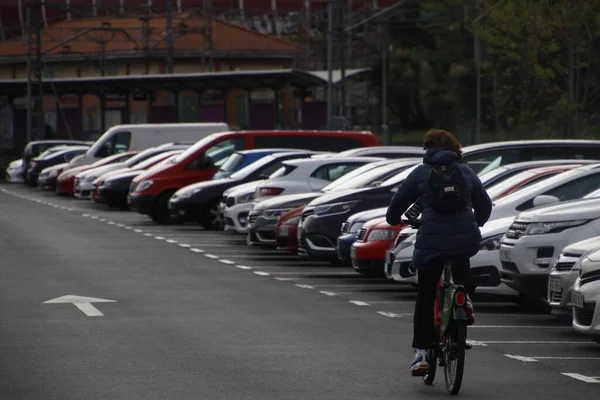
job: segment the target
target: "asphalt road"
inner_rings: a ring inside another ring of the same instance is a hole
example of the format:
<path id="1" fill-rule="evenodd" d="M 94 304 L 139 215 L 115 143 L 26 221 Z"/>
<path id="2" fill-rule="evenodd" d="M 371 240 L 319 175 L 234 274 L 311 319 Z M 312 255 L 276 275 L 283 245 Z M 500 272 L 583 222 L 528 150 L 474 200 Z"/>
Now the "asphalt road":
<path id="1" fill-rule="evenodd" d="M 0 399 L 101 399 L 290 399 L 436 399 L 446 395 L 441 374 L 431 388 L 407 373 L 413 354 L 411 350 L 413 289 L 386 281 L 363 278 L 350 269 L 307 262 L 281 253 L 246 247 L 244 237 L 218 232 L 206 232 L 195 226 L 166 227 L 154 225 L 143 216 L 129 212 L 110 211 L 87 201 L 63 198 L 19 185 L 0 185 L 0 250 L 2 257 L 2 278 L 0 282 Z M 573 332 L 569 324 L 545 315 L 522 313 L 512 302 L 474 298 L 477 322 L 468 332 L 475 346 L 467 354 L 466 376 L 459 397 L 471 399 L 593 399 L 600 395 L 600 346 Z M 111 301 L 73 305 L 68 295 Z"/>

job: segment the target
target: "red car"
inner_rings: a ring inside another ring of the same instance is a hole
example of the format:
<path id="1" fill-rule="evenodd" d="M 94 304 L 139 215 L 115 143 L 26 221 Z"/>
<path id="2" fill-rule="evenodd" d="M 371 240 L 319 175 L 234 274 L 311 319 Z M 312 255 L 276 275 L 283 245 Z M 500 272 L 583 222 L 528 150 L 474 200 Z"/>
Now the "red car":
<path id="1" fill-rule="evenodd" d="M 384 268 L 386 252 L 397 235 L 405 226 L 392 226 L 387 223 L 385 217 L 381 217 L 366 222 L 357 234 L 357 239 L 353 244 L 351 250 L 351 260 L 353 268 L 361 274 L 368 276 L 384 277 L 385 273 Z"/>
<path id="2" fill-rule="evenodd" d="M 126 152 L 120 153 L 101 159 L 90 165 L 79 166 L 65 170 L 58 176 L 56 186 L 56 193 L 60 195 L 72 195 L 74 192 L 74 188 L 75 176 L 79 173 L 94 168 L 126 160 L 139 152 L 133 151 L 131 152 Z"/>
<path id="3" fill-rule="evenodd" d="M 297 231 L 302 212 L 305 208 L 305 204 L 280 216 L 276 229 L 276 241 L 277 249 L 290 252 L 297 255 L 299 245 L 298 244 Z"/>

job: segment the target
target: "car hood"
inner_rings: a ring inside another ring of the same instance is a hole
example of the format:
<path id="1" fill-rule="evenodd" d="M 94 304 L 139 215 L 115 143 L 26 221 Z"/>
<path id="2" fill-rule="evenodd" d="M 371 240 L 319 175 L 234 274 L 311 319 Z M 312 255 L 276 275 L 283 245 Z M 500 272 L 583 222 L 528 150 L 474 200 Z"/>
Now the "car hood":
<path id="1" fill-rule="evenodd" d="M 144 172 L 143 170 L 133 170 L 125 172 L 117 173 L 113 175 L 112 174 L 104 180 L 106 181 L 113 181 L 123 179 L 132 179 Z"/>
<path id="2" fill-rule="evenodd" d="M 569 221 L 583 219 L 595 219 L 600 218 L 600 199 L 595 198 L 591 199 L 568 201 L 536 208 L 521 213 L 517 218 L 520 222 L 552 222 Z"/>
<path id="3" fill-rule="evenodd" d="M 23 164 L 23 160 L 22 159 L 18 159 L 18 160 L 13 161 L 8 164 L 8 169 L 19 168 L 21 168 Z"/>
<path id="4" fill-rule="evenodd" d="M 104 174 L 105 173 L 113 171 L 119 169 L 123 167 L 123 163 L 118 163 L 114 164 L 110 164 L 108 165 L 91 168 L 88 170 L 81 172 L 76 175 L 80 178 L 85 178 L 91 175 L 94 175 L 99 176 Z"/>
<path id="5" fill-rule="evenodd" d="M 60 164 L 45 168 L 41 171 L 42 174 L 47 173 L 49 173 L 55 170 L 60 170 L 66 168 L 68 165 L 68 163 L 62 163 Z"/>
<path id="6" fill-rule="evenodd" d="M 596 249 L 600 249 L 600 236 L 599 236 L 573 243 L 565 247 L 562 251 L 562 253 L 566 253 L 579 255 L 583 255 L 583 254 Z"/>
<path id="7" fill-rule="evenodd" d="M 253 207 L 252 211 L 262 211 L 267 209 L 280 208 L 284 207 L 287 208 L 296 208 L 309 202 L 322 194 L 312 192 L 314 193 L 307 193 L 291 195 L 281 196 L 277 196 L 277 197 L 258 202 Z"/>
<path id="8" fill-rule="evenodd" d="M 355 222 L 365 222 L 378 217 L 385 216 L 387 212 L 387 206 L 382 208 L 378 208 L 360 212 L 352 215 L 348 218 L 347 222 L 351 224 Z"/>
<path id="9" fill-rule="evenodd" d="M 228 189 L 222 194 L 225 196 L 237 196 L 255 191 L 261 181 L 255 181 L 247 183 L 238 185 Z"/>
<path id="10" fill-rule="evenodd" d="M 586 255 L 581 261 L 581 269 L 580 273 L 585 274 L 596 271 L 600 271 L 600 250 L 596 250 Z"/>
<path id="11" fill-rule="evenodd" d="M 208 181 L 204 181 L 192 184 L 184 187 L 178 191 L 182 193 L 189 191 L 201 190 L 211 188 L 225 188 L 234 186 L 236 187 L 239 185 L 240 181 L 234 179 L 226 178 L 221 179 L 216 179 Z"/>
<path id="12" fill-rule="evenodd" d="M 483 239 L 503 234 L 507 231 L 516 218 L 512 216 L 511 217 L 507 217 L 495 220 L 489 221 L 482 227 L 480 227 L 480 231 Z"/>

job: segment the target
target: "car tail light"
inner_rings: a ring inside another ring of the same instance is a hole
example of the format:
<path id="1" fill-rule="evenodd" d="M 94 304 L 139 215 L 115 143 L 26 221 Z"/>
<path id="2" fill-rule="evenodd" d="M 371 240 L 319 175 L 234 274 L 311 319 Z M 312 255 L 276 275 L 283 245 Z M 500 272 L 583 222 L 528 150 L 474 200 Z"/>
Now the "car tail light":
<path id="1" fill-rule="evenodd" d="M 455 302 L 457 306 L 461 307 L 465 305 L 465 301 L 466 301 L 464 292 L 459 291 L 459 292 L 456 293 L 455 298 Z"/>
<path id="2" fill-rule="evenodd" d="M 267 187 L 263 188 L 260 188 L 258 194 L 259 198 L 261 196 L 272 196 L 281 194 L 284 190 L 283 188 L 272 188 Z"/>

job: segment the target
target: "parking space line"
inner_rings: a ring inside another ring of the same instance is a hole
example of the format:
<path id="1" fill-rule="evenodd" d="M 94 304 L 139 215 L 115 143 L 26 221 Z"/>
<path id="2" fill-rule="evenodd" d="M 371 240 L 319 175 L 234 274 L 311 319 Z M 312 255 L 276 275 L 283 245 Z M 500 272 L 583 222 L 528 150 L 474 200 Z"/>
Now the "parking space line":
<path id="1" fill-rule="evenodd" d="M 236 265 L 236 268 L 244 270 L 250 270 L 254 268 L 248 266 L 242 265 Z M 274 278 L 277 279 L 279 278 Z"/>
<path id="2" fill-rule="evenodd" d="M 230 260 L 224 259 L 223 259 L 218 260 L 222 263 L 230 265 L 235 264 L 235 262 Z"/>
<path id="3" fill-rule="evenodd" d="M 134 232 L 138 233 L 142 233 L 143 231 L 139 229 L 134 229 Z"/>
<path id="4" fill-rule="evenodd" d="M 331 297 L 338 296 L 338 294 L 334 292 L 326 291 L 320 291 L 319 293 L 326 295 Z M 279 278 L 274 278 L 277 279 Z"/>
<path id="5" fill-rule="evenodd" d="M 593 383 L 597 384 L 600 383 L 600 380 L 596 377 L 590 377 L 586 376 L 576 373 L 561 373 L 562 375 L 570 377 L 574 379 L 588 383 Z"/>
<path id="6" fill-rule="evenodd" d="M 504 354 L 504 356 L 510 358 L 518 360 L 524 362 L 537 362 L 537 360 L 533 358 L 516 355 Z"/>
<path id="7" fill-rule="evenodd" d="M 205 253 L 204 255 L 208 258 L 214 259 L 218 259 L 219 257 L 219 256 L 211 254 Z"/>
<path id="8" fill-rule="evenodd" d="M 530 357 L 537 360 L 600 360 L 600 357 L 577 357 L 557 356 L 545 356 L 541 357 Z"/>
<path id="9" fill-rule="evenodd" d="M 144 233 L 144 236 L 150 237 L 153 235 L 150 233 Z"/>
<path id="10" fill-rule="evenodd" d="M 314 289 L 314 287 L 310 285 L 301 284 L 297 284 L 294 286 L 301 288 L 310 289 Z"/>
<path id="11" fill-rule="evenodd" d="M 165 238 L 160 236 L 155 236 L 154 239 L 159 240 L 165 240 Z"/>
<path id="12" fill-rule="evenodd" d="M 197 253 L 204 253 L 204 250 L 197 248 L 190 248 L 190 251 Z"/>
<path id="13" fill-rule="evenodd" d="M 402 318 L 403 315 L 402 314 L 398 314 L 390 312 L 381 311 L 377 311 L 378 314 L 391 318 Z"/>
<path id="14" fill-rule="evenodd" d="M 253 271 L 254 273 L 255 274 L 263 276 L 269 276 L 270 274 L 266 272 L 262 271 Z"/>
<path id="15" fill-rule="evenodd" d="M 365 302 L 356 300 L 350 300 L 349 303 L 359 306 L 369 306 L 369 304 Z"/>
<path id="16" fill-rule="evenodd" d="M 273 279 L 280 281 L 290 281 L 292 280 L 288 278 L 276 277 Z"/>
<path id="17" fill-rule="evenodd" d="M 179 246 L 183 248 L 187 248 L 192 247 L 188 244 L 184 243 L 179 243 Z"/>
<path id="18" fill-rule="evenodd" d="M 175 244 L 179 243 L 177 241 L 172 239 L 169 239 L 165 241 L 168 243 Z"/>

